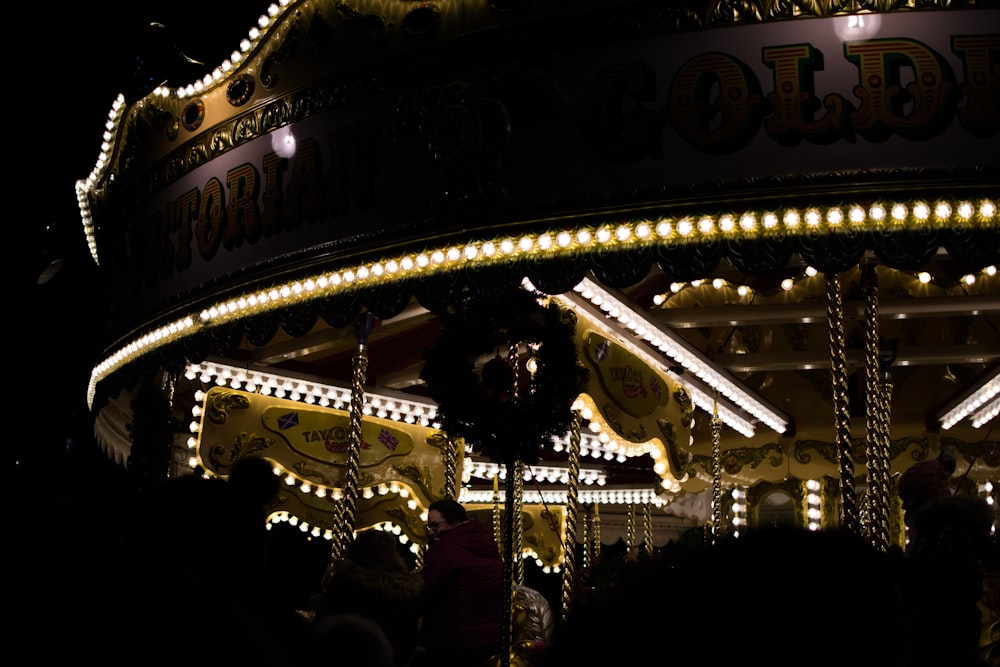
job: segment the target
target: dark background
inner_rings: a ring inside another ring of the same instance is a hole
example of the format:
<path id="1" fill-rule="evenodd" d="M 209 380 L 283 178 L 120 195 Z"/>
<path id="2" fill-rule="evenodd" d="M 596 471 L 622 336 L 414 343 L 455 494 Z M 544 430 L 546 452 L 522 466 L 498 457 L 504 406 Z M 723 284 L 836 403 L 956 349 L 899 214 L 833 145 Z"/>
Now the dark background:
<path id="1" fill-rule="evenodd" d="M 86 393 L 91 369 L 111 341 L 106 331 L 99 273 L 87 249 L 74 187 L 92 171 L 98 155 L 108 113 L 117 95 L 135 85 L 138 60 L 153 61 L 162 57 L 162 34 L 147 27 L 153 21 L 164 24 L 170 42 L 189 58 L 205 63 L 181 68 L 185 80 L 169 80 L 170 85 L 185 85 L 216 68 L 237 46 L 269 4 L 260 0 L 195 3 L 158 3 L 117 0 L 94 3 L 23 4 L 6 27 L 20 45 L 8 51 L 8 91 L 4 116 L 8 138 L 6 216 L 8 273 L 14 277 L 14 304 L 7 311 L 8 387 L 7 412 L 16 426 L 4 449 L 4 465 L 16 512 L 58 525 L 65 510 L 90 501 L 102 502 L 120 479 L 120 465 L 110 462 L 94 443 Z M 40 273 L 54 257 L 63 259 L 62 268 L 45 284 L 37 284 Z"/>

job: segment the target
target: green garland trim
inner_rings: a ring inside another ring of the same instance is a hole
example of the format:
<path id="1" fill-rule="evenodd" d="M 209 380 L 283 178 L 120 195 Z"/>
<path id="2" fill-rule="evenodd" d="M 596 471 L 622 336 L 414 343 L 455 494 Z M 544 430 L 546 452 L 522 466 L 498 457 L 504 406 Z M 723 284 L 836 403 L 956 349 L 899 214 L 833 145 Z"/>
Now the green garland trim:
<path id="1" fill-rule="evenodd" d="M 427 351 L 421 377 L 427 384 L 430 395 L 437 403 L 443 430 L 452 437 L 461 437 L 477 453 L 500 463 L 519 461 L 530 464 L 538 462 L 541 447 L 553 437 L 565 435 L 572 425 L 572 404 L 585 387 L 590 372 L 579 362 L 574 339 L 576 315 L 552 301 L 542 306 L 532 294 L 519 289 L 497 298 L 465 301 L 445 316 L 444 329 L 433 347 Z M 513 346 L 526 343 L 537 345 L 537 368 L 530 386 L 525 381 L 528 374 L 519 359 L 520 368 L 516 374 L 507 362 L 507 353 Z M 477 373 L 476 359 L 492 353 L 498 356 Z M 514 388 L 515 376 L 520 383 Z"/>

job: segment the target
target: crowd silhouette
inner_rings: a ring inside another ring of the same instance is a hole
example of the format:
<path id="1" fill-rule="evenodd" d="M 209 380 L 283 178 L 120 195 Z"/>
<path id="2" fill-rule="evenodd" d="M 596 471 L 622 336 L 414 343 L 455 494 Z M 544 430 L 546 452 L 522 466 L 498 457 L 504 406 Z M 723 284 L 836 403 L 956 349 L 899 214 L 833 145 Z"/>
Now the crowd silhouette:
<path id="1" fill-rule="evenodd" d="M 207 665 L 290 666 L 318 660 L 324 664 L 405 667 L 414 663 L 417 635 L 425 603 L 419 573 L 401 554 L 394 536 L 374 530 L 360 531 L 340 562 L 330 564 L 328 543 L 265 528 L 265 507 L 278 489 L 268 468 L 256 462 L 238 470 L 228 481 L 192 475 L 168 480 L 144 490 L 123 508 L 85 506 L 55 534 L 36 523 L 18 522 L 14 528 L 13 595 L 8 596 L 5 623 L 16 664 L 52 664 L 68 661 L 110 665 Z M 691 538 L 617 565 L 614 576 L 602 577 L 614 550 L 592 565 L 588 588 L 578 590 L 568 617 L 553 628 L 549 617 L 542 648 L 531 656 L 532 666 L 629 664 L 666 659 L 691 667 L 745 663 L 784 667 L 995 667 L 1000 661 L 997 649 L 980 646 L 984 573 L 999 564 L 991 509 L 975 499 L 944 495 L 906 509 L 912 537 L 906 550 L 878 551 L 860 537 L 837 528 L 813 532 L 789 527 L 752 530 L 714 542 Z"/>

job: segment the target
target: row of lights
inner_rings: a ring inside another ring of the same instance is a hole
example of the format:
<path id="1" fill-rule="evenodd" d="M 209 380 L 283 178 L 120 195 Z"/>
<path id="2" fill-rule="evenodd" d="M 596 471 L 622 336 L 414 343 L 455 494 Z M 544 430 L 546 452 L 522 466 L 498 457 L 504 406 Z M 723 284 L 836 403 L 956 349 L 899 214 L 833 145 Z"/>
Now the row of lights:
<path id="1" fill-rule="evenodd" d="M 696 288 L 708 285 L 717 290 L 734 290 L 740 298 L 746 302 L 752 301 L 756 297 L 756 293 L 749 286 L 742 284 L 734 284 L 722 278 L 716 278 L 710 281 L 706 280 L 695 280 L 688 283 L 682 282 L 672 282 L 669 287 L 669 292 L 655 295 L 652 299 L 653 304 L 657 306 L 664 306 L 671 297 L 689 288 Z M 818 274 L 818 270 L 810 265 L 803 270 L 803 275 L 797 278 L 790 277 L 782 280 L 780 286 L 782 291 L 791 291 L 800 280 L 814 277 Z M 929 272 L 921 271 L 913 275 L 917 281 L 924 285 L 929 284 L 935 279 Z M 978 274 L 970 273 L 961 277 L 960 281 L 962 285 L 969 287 L 974 286 L 979 279 Z M 997 274 L 997 266 L 991 265 L 986 267 L 981 271 L 981 275 L 992 277 Z"/>
<path id="2" fill-rule="evenodd" d="M 323 273 L 304 280 L 286 283 L 226 300 L 204 309 L 197 315 L 188 315 L 156 328 L 121 347 L 92 369 L 87 403 L 92 403 L 97 383 L 113 372 L 143 356 L 207 328 L 305 301 L 327 297 L 349 290 L 472 266 L 487 266 L 520 258 L 545 259 L 573 253 L 627 248 L 653 244 L 696 242 L 717 236 L 734 234 L 759 235 L 761 230 L 754 228 L 749 231 L 727 231 L 723 216 L 717 220 L 706 218 L 697 226 L 667 219 L 655 223 L 644 221 L 620 224 L 615 227 L 582 228 L 573 233 L 566 231 L 492 240 L 383 260 L 342 270 Z M 978 217 L 984 225 L 996 222 L 996 210 L 993 201 L 983 200 L 977 207 L 968 202 L 951 204 L 942 202 L 931 209 L 927 204 L 914 204 L 910 209 L 900 204 L 892 208 L 916 211 L 933 210 L 939 213 L 950 212 L 943 218 L 917 218 L 891 222 L 892 226 L 902 227 L 954 223 L 968 224 Z M 759 418 L 779 432 L 785 430 L 777 422 L 767 423 L 777 417 L 764 412 Z M 871 219 L 878 228 L 890 223 Z M 763 223 L 770 219 L 769 214 L 763 216 Z"/>
<path id="3" fill-rule="evenodd" d="M 87 243 L 94 262 L 99 265 L 99 258 L 94 225 L 89 206 L 89 194 L 103 178 L 109 165 L 117 135 L 121 127 L 126 106 L 125 95 L 119 94 L 113 102 L 106 122 L 98 157 L 94 167 L 89 175 L 75 184 L 75 189 Z M 231 56 L 203 79 L 174 90 L 160 86 L 151 93 L 159 97 L 174 97 L 183 98 L 200 94 L 206 89 L 221 82 L 226 76 L 244 60 L 246 54 L 258 44 L 266 31 L 293 0 L 278 0 L 278 4 L 270 4 L 265 14 L 258 17 L 257 24 L 250 29 L 247 37 L 240 41 L 239 49 L 232 52 Z"/>
<path id="4" fill-rule="evenodd" d="M 473 478 L 506 481 L 507 475 L 506 466 L 490 461 L 466 458 L 464 461 L 462 479 L 465 484 Z M 522 476 L 524 481 L 539 481 L 552 483 L 569 484 L 569 470 L 568 466 L 545 464 L 547 465 L 529 465 L 525 464 Z M 607 482 L 607 477 L 605 471 L 599 468 L 580 468 L 579 473 L 579 482 L 585 485 L 593 485 L 604 486 Z"/>
<path id="5" fill-rule="evenodd" d="M 821 483 L 817 480 L 811 479 L 806 481 L 806 517 L 808 530 L 813 531 L 818 531 L 821 527 L 822 516 Z"/>
<path id="6" fill-rule="evenodd" d="M 997 367 L 984 378 L 979 387 L 940 417 L 941 427 L 946 430 L 951 428 L 956 424 L 971 415 L 971 422 L 974 427 L 978 428 L 1000 415 L 1000 367 Z"/>
<path id="7" fill-rule="evenodd" d="M 731 492 L 731 496 L 733 501 L 731 507 L 732 516 L 731 521 L 734 537 L 739 537 L 741 533 L 741 528 L 747 524 L 746 488 L 738 485 L 733 488 Z"/>
<path id="8" fill-rule="evenodd" d="M 657 507 L 665 507 L 671 499 L 648 487 L 602 487 L 600 488 L 581 488 L 576 496 L 579 504 L 626 505 L 636 503 L 649 503 Z M 568 501 L 568 491 L 564 489 L 548 489 L 534 490 L 524 489 L 522 502 L 526 504 L 560 504 L 565 505 Z M 494 502 L 494 492 L 490 490 L 477 490 L 463 487 L 458 501 L 465 503 L 487 504 Z M 504 499 L 501 495 L 500 499 L 501 505 Z"/>
<path id="9" fill-rule="evenodd" d="M 352 398 L 351 388 L 292 378 L 287 376 L 214 362 L 207 361 L 197 364 L 189 364 L 185 370 L 185 378 L 192 381 L 197 379 L 207 385 L 226 386 L 238 390 L 297 401 L 342 410 L 349 410 Z M 389 396 L 375 392 L 365 393 L 362 414 L 432 428 L 440 428 L 436 403 L 417 398 Z M 204 399 L 204 391 L 195 396 L 199 404 Z"/>

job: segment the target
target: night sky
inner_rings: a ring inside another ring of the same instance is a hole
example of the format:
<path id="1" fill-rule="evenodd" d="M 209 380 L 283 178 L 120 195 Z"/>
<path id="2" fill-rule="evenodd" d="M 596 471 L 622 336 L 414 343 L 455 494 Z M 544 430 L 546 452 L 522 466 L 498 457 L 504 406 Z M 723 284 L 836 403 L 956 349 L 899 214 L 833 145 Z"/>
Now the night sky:
<path id="1" fill-rule="evenodd" d="M 15 307 L 8 311 L 8 375 L 19 379 L 6 390 L 8 414 L 15 426 L 13 439 L 4 449 L 4 463 L 17 509 L 55 520 L 68 503 L 106 483 L 107 459 L 92 442 L 92 420 L 85 401 L 90 369 L 111 342 L 104 326 L 98 274 L 87 250 L 74 189 L 75 182 L 91 173 L 99 152 L 104 123 L 116 95 L 129 89 L 140 56 L 151 62 L 155 33 L 147 27 L 153 20 L 166 26 L 170 41 L 185 55 L 206 65 L 184 68 L 186 80 L 168 82 L 182 86 L 217 67 L 237 46 L 269 4 L 260 0 L 242 2 L 162 3 L 118 1 L 37 6 L 42 13 L 31 15 L 32 4 L 21 4 L 6 28 L 19 34 L 21 46 L 8 50 L 8 72 L 13 71 L 4 117 L 9 138 L 6 229 L 13 232 L 8 255 L 8 274 L 14 277 Z M 61 269 L 45 284 L 37 284 L 41 271 L 54 256 L 65 260 Z"/>

